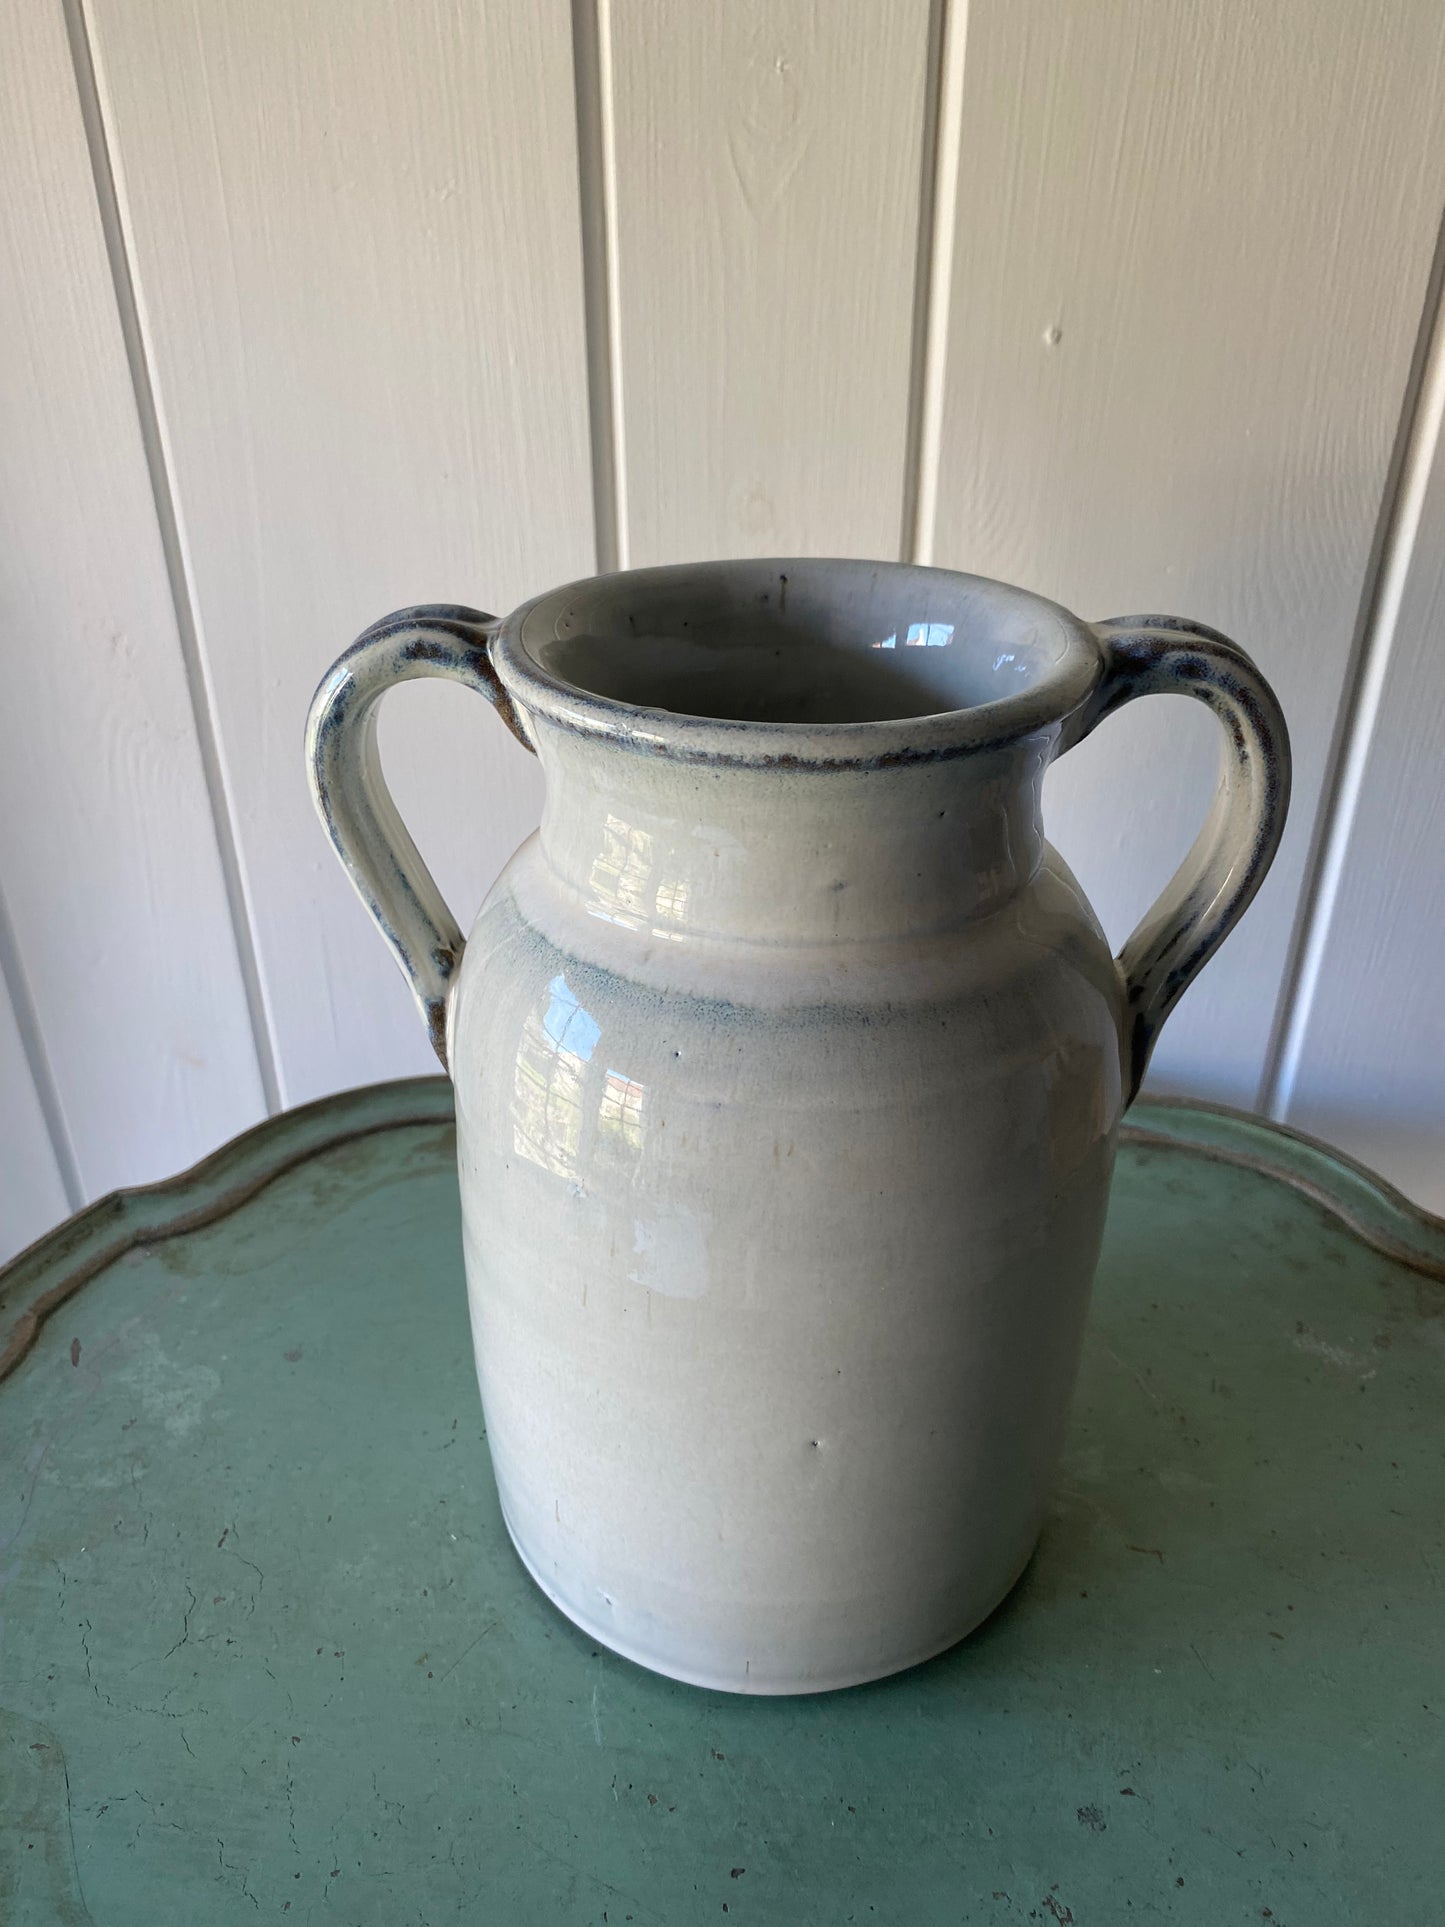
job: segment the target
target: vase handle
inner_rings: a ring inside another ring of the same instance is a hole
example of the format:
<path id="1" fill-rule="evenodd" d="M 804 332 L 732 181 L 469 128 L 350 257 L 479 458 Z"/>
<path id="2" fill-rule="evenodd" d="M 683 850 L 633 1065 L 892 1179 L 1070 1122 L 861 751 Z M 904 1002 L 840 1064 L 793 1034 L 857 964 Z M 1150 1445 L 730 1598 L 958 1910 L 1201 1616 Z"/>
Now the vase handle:
<path id="1" fill-rule="evenodd" d="M 1195 844 L 1157 902 L 1133 931 L 1117 960 L 1124 991 L 1122 1046 L 1126 1104 L 1136 1096 L 1163 1022 L 1254 897 L 1270 866 L 1284 830 L 1290 787 L 1291 765 L 1287 728 L 1276 697 L 1247 654 L 1227 637 L 1205 626 L 1165 615 L 1114 618 L 1095 626 L 1105 663 L 1102 678 L 1066 738 L 1066 748 L 1089 733 L 1103 718 L 1137 697 L 1158 693 L 1190 695 L 1208 705 L 1225 729 L 1220 779 L 1212 807 Z"/>
<path id="2" fill-rule="evenodd" d="M 520 742 L 532 749 L 490 659 L 489 644 L 497 619 L 467 607 L 433 604 L 400 610 L 369 627 L 326 674 L 314 697 L 307 723 L 307 766 L 313 800 L 352 883 L 392 949 L 409 982 L 443 1069 L 447 1069 L 447 999 L 465 945 L 462 934 L 396 809 L 383 777 L 377 746 L 377 704 L 388 688 L 417 677 L 449 677 L 485 695 Z"/>

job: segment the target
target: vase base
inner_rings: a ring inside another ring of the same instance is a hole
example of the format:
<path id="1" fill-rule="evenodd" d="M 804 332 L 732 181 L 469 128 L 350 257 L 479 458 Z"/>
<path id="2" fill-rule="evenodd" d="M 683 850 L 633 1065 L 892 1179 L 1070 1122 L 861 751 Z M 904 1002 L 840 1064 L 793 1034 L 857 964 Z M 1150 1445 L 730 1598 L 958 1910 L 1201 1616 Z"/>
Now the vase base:
<path id="1" fill-rule="evenodd" d="M 503 1510 L 503 1520 L 510 1542 L 525 1570 L 549 1602 L 583 1633 L 619 1656 L 657 1675 L 697 1688 L 746 1696 L 785 1697 L 839 1691 L 887 1678 L 932 1660 L 967 1638 L 995 1612 L 1017 1585 L 1033 1555 L 1034 1545 L 984 1607 L 973 1612 L 945 1637 L 932 1639 L 919 1647 L 864 1666 L 816 1676 L 754 1676 L 745 1670 L 741 1677 L 734 1671 L 718 1671 L 685 1665 L 653 1654 L 644 1645 L 621 1638 L 600 1621 L 573 1609 L 549 1584 L 519 1542 Z"/>

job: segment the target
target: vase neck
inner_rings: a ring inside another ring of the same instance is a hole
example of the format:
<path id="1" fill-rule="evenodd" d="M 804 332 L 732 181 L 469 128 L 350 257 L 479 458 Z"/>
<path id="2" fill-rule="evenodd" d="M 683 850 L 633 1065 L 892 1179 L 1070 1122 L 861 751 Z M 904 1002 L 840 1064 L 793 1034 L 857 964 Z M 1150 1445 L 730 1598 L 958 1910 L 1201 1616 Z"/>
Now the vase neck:
<path id="1" fill-rule="evenodd" d="M 687 764 L 543 723 L 534 733 L 547 778 L 540 837 L 547 865 L 594 916 L 666 939 L 699 938 L 798 944 L 873 941 L 941 933 L 995 910 L 1035 874 L 1043 852 L 1039 795 L 1051 743 L 1042 734 L 973 755 L 889 768 L 797 770 Z"/>

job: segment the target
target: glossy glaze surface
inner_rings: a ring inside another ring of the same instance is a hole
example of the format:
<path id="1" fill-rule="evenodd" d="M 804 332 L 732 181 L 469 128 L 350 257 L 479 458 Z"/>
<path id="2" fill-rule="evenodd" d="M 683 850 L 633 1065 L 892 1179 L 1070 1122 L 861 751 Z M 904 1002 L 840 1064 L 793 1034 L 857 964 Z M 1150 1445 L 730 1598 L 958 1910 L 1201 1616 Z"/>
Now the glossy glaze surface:
<path id="1" fill-rule="evenodd" d="M 915 895 L 916 931 L 789 943 L 777 932 L 775 891 L 760 895 L 758 927 L 713 937 L 690 928 L 677 849 L 649 864 L 649 835 L 610 792 L 588 812 L 570 799 L 568 850 L 594 835 L 591 890 L 549 865 L 544 834 L 517 857 L 472 932 L 454 1008 L 458 1118 L 468 1273 L 483 1398 L 505 1518 L 533 1573 L 571 1615 L 620 1650 L 702 1683 L 769 1692 L 836 1685 L 922 1657 L 957 1638 L 994 1605 L 1026 1560 L 1042 1515 L 1101 1229 L 1120 1098 L 1117 980 L 1103 940 L 1056 862 L 969 917 L 946 888 Z M 971 780 L 953 769 L 859 779 L 809 774 L 778 800 L 786 821 L 847 810 L 844 788 L 929 790 L 965 809 Z M 741 829 L 724 784 L 669 768 L 662 787 L 692 795 L 689 819 L 712 802 L 698 868 Z M 839 927 L 872 924 L 841 823 L 828 895 Z M 927 870 L 930 830 L 897 844 L 911 876 Z M 755 859 L 786 867 L 797 852 L 766 838 Z M 652 917 L 624 925 L 625 901 L 654 905 Z"/>
<path id="2" fill-rule="evenodd" d="M 779 1693 L 843 1686 L 893 1671 L 953 1643 L 997 1605 L 1029 1557 L 1048 1498 L 1103 1224 L 1116 1130 L 1163 1017 L 1256 888 L 1281 829 L 1288 760 L 1274 702 L 1241 652 L 1211 633 L 1151 617 L 1097 631 L 1040 598 L 973 578 L 869 563 L 717 564 L 603 579 L 539 598 L 502 624 L 457 609 L 406 611 L 369 631 L 320 691 L 311 729 L 313 781 L 334 840 L 412 980 L 456 1089 L 468 1279 L 482 1396 L 503 1513 L 520 1554 L 545 1591 L 596 1637 L 662 1672 L 730 1690 Z M 1221 793 L 1194 853 L 1117 966 L 1074 880 L 1044 842 L 1038 798 L 1046 764 L 1122 700 L 1164 686 L 1204 696 L 1228 728 Z M 466 947 L 391 809 L 375 760 L 372 706 L 393 679 L 450 673 L 493 696 L 547 773 L 544 819 L 490 894 Z"/>

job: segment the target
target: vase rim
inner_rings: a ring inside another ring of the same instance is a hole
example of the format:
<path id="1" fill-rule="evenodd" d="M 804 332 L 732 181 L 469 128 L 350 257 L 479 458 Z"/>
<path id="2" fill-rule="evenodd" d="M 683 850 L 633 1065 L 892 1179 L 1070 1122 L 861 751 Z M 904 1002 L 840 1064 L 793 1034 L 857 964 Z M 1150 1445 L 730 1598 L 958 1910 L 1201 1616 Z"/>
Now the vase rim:
<path id="1" fill-rule="evenodd" d="M 489 646 L 498 675 L 522 715 L 621 748 L 682 762 L 781 770 L 883 768 L 940 761 L 1005 745 L 1060 724 L 1088 698 L 1103 672 L 1094 628 L 1047 598 L 980 576 L 919 565 L 825 558 L 770 558 L 667 565 L 589 577 L 533 598 L 497 624 Z"/>

